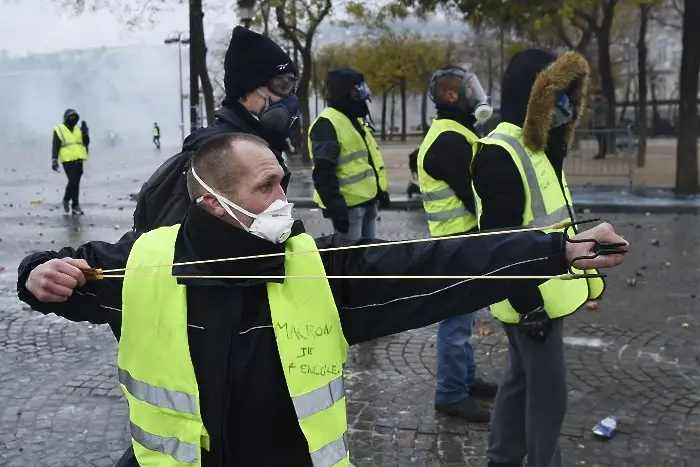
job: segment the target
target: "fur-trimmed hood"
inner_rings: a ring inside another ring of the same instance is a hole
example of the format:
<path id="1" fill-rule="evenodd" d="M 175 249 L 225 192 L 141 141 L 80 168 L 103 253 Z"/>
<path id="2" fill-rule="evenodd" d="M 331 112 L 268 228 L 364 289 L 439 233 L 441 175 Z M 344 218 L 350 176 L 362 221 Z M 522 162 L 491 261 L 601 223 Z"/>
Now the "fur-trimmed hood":
<path id="1" fill-rule="evenodd" d="M 564 128 L 566 145 L 571 145 L 578 120 L 585 111 L 590 75 L 590 70 L 587 60 L 577 52 L 569 51 L 558 57 L 548 52 L 537 49 L 529 49 L 515 55 L 509 64 L 504 76 L 502 98 L 502 108 L 503 120 L 522 127 L 524 143 L 530 150 L 541 151 L 546 150 L 552 121 L 556 94 L 565 90 L 576 108 L 576 118 Z"/>

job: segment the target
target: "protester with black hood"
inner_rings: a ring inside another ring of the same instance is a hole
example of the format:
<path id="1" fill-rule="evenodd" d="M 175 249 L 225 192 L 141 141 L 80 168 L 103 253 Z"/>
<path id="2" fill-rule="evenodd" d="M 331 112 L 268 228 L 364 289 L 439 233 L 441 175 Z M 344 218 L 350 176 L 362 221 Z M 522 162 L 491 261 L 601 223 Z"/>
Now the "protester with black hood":
<path id="1" fill-rule="evenodd" d="M 74 109 L 68 109 L 64 112 L 63 123 L 53 129 L 52 154 L 52 169 L 57 172 L 61 163 L 68 180 L 63 199 L 64 212 L 82 215 L 84 213 L 80 206 L 79 199 L 80 182 L 83 172 L 83 162 L 88 158 L 89 136 L 87 131 L 83 132 L 78 125 L 79 115 Z M 83 126 L 88 129 L 84 121 Z"/>
<path id="2" fill-rule="evenodd" d="M 330 218 L 336 233 L 344 234 L 350 239 L 376 237 L 377 201 L 382 208 L 389 204 L 388 181 L 383 159 L 368 123 L 369 109 L 367 103 L 372 96 L 361 72 L 347 67 L 339 67 L 329 71 L 326 83 L 328 105 L 311 125 L 309 132 L 309 151 L 314 165 L 312 176 L 314 187 L 314 200 L 322 208 L 324 217 Z"/>
<path id="3" fill-rule="evenodd" d="M 290 132 L 298 122 L 299 108 L 296 92 L 298 73 L 297 67 L 287 53 L 271 39 L 239 25 L 234 30 L 224 60 L 224 85 L 226 96 L 220 108 L 216 110 L 214 123 L 205 128 L 200 128 L 185 139 L 181 152 L 164 162 L 144 185 L 139 193 L 134 214 L 134 231 L 145 232 L 161 226 L 174 225 L 182 219 L 190 203 L 187 191 L 185 176 L 191 158 L 198 147 L 211 137 L 222 133 L 237 132 L 249 133 L 263 138 L 276 156 L 285 173 L 282 187 L 286 190 L 289 182 L 290 173 L 285 164 L 281 153 L 292 150 L 289 138 Z"/>
<path id="4" fill-rule="evenodd" d="M 574 218 L 574 211 L 562 166 L 573 137 L 578 118 L 585 104 L 589 79 L 589 67 L 585 57 L 575 52 L 566 52 L 560 57 L 543 50 L 529 49 L 514 55 L 503 77 L 502 89 L 501 122 L 491 134 L 479 140 L 475 146 L 472 172 L 480 229 L 489 229 L 525 226 L 542 228 Z M 493 316 L 503 323 L 509 342 L 509 368 L 499 388 L 491 421 L 491 436 L 488 454 L 490 467 L 519 467 L 527 454 L 528 465 L 540 467 L 560 467 L 562 463 L 558 440 L 566 410 L 567 394 L 562 318 L 575 312 L 588 300 L 600 297 L 604 289 L 603 279 L 596 278 L 576 281 L 549 281 L 520 288 L 509 295 L 509 300 L 490 305 Z"/>
<path id="5" fill-rule="evenodd" d="M 472 145 L 478 139 L 474 128 L 475 122 L 488 119 L 493 114 L 488 99 L 476 75 L 462 68 L 450 65 L 439 69 L 432 76 L 429 87 L 429 96 L 436 106 L 437 114 L 418 152 L 418 178 L 430 234 L 435 237 L 464 234 L 477 230 L 477 226 L 471 182 Z M 491 398 L 496 395 L 497 385 L 477 377 L 474 349 L 470 340 L 477 313 L 472 313 L 443 320 L 438 324 L 437 339 L 437 383 L 435 395 L 435 407 L 437 411 L 462 418 L 468 422 L 489 423 L 490 413 L 475 401 L 474 397 Z"/>

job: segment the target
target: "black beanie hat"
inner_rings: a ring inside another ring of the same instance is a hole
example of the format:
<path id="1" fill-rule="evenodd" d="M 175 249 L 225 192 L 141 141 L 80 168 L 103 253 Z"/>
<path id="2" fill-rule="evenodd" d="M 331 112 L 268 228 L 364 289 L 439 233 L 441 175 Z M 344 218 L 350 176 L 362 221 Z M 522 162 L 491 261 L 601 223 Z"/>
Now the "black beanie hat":
<path id="1" fill-rule="evenodd" d="M 271 39 L 241 26 L 236 26 L 233 31 L 231 40 L 226 53 L 224 63 L 224 86 L 227 99 L 232 100 L 242 98 L 258 87 L 266 85 L 269 80 L 278 74 L 291 73 L 298 74 L 297 68 L 287 53 Z"/>

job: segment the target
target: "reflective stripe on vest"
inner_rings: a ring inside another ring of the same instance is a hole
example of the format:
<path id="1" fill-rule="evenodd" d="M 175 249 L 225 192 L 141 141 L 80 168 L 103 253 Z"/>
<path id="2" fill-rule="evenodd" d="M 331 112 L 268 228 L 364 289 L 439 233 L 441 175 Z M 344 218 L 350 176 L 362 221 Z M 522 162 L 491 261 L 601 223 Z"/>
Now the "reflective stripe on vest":
<path id="1" fill-rule="evenodd" d="M 87 159 L 87 151 L 83 143 L 82 136 L 82 132 L 77 124 L 71 132 L 64 123 L 54 128 L 54 129 L 61 142 L 58 157 L 61 163 Z"/>
<path id="2" fill-rule="evenodd" d="M 564 221 L 571 220 L 569 209 L 571 198 L 563 172 L 561 186 L 551 164 L 544 153 L 534 153 L 527 150 L 521 141 L 521 129 L 508 123 L 501 123 L 490 135 L 479 140 L 474 146 L 474 158 L 479 154 L 479 144 L 496 144 L 508 151 L 521 174 L 526 192 L 526 202 L 523 220 L 523 226 L 546 227 Z M 539 287 L 548 315 L 553 318 L 563 317 L 575 312 L 589 299 L 599 298 L 604 290 L 604 280 L 598 279 L 580 279 L 568 281 L 552 280 L 543 283 Z M 495 318 L 503 322 L 518 323 L 521 317 L 512 307 L 508 300 L 491 305 L 491 311 Z M 481 217 L 481 200 L 475 191 L 475 198 L 478 216 Z M 552 212 L 546 212 L 549 206 Z"/>
<path id="3" fill-rule="evenodd" d="M 470 145 L 477 140 L 477 136 L 467 128 L 455 121 L 447 119 L 435 119 L 432 124 L 420 147 L 418 155 L 418 178 L 422 196 L 422 201 L 431 235 L 435 237 L 465 233 L 477 227 L 477 217 L 467 209 L 451 187 L 444 181 L 435 179 L 426 172 L 423 165 L 425 156 L 432 145 L 442 132 L 451 131 L 462 134 Z M 465 178 L 471 177 L 467 172 Z"/>
<path id="4" fill-rule="evenodd" d="M 178 391 L 173 391 L 151 385 L 147 383 L 134 379 L 126 369 L 118 368 L 118 381 L 126 388 L 131 395 L 139 400 L 160 408 L 167 408 L 179 412 L 196 415 L 197 401 L 195 397 L 186 393 Z"/>
<path id="5" fill-rule="evenodd" d="M 201 448 L 209 449 L 209 438 L 199 412 L 199 393 L 188 345 L 186 287 L 170 276 L 148 281 L 138 280 L 138 271 L 133 273 L 134 268 L 172 263 L 179 225 L 157 229 L 142 235 L 135 243 L 129 257 L 123 289 L 122 333 L 119 349 L 119 380 L 128 402 L 134 451 L 140 464 L 172 467 L 201 466 Z M 310 457 L 315 467 L 350 467 L 347 443 L 347 423 L 342 372 L 346 357 L 347 348 L 336 306 L 327 279 L 288 279 L 282 284 L 268 283 L 267 288 L 273 326 L 286 381 L 300 426 L 308 444 Z M 290 256 L 285 259 L 285 272 L 290 275 L 326 276 L 320 254 Z M 301 234 L 286 241 L 286 251 L 311 251 L 316 249 L 315 241 L 309 235 Z"/>
<path id="6" fill-rule="evenodd" d="M 132 422 L 130 424 L 130 430 L 133 440 L 145 448 L 151 451 L 160 453 L 171 457 L 177 461 L 186 464 L 199 464 L 200 446 L 183 442 L 174 437 L 162 437 L 145 431 Z"/>
<path id="7" fill-rule="evenodd" d="M 346 115 L 332 107 L 327 107 L 311 125 L 309 133 L 319 118 L 324 118 L 331 122 L 335 130 L 340 151 L 337 162 L 336 175 L 338 179 L 340 192 L 349 208 L 374 199 L 377 195 L 378 188 L 384 191 L 388 191 L 388 178 L 382 156 L 368 126 L 361 119 L 357 119 L 364 131 L 364 136 L 360 134 Z M 314 189 L 314 200 L 322 208 L 326 208 L 317 191 Z M 314 150 L 313 143 L 309 135 L 308 143 L 310 158 L 314 161 Z"/>
<path id="8" fill-rule="evenodd" d="M 546 208 L 535 170 L 531 160 L 522 144 L 515 138 L 507 134 L 499 133 L 493 133 L 489 138 L 503 141 L 513 148 L 520 159 L 529 188 L 530 198 L 530 202 L 533 220 L 523 226 L 542 227 L 548 226 L 571 219 L 568 204 L 565 204 L 559 208 L 548 214 Z M 566 194 L 567 202 L 570 202 L 570 195 Z"/>

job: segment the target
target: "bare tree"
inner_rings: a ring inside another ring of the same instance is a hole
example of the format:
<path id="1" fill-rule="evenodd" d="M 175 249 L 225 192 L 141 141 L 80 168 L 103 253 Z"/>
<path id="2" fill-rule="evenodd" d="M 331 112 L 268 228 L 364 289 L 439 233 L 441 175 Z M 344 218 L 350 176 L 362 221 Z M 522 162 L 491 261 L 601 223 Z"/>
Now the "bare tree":
<path id="1" fill-rule="evenodd" d="M 653 5 L 646 3 L 641 3 L 639 6 L 639 35 L 637 44 L 638 78 L 638 111 L 637 128 L 638 138 L 637 167 L 644 167 L 647 143 L 647 46 L 646 39 L 650 13 Z"/>
<path id="2" fill-rule="evenodd" d="M 286 39 L 290 40 L 294 48 L 299 54 L 301 58 L 301 72 L 297 94 L 300 104 L 302 124 L 302 160 L 306 162 L 310 161 L 307 143 L 307 137 L 310 124 L 309 93 L 312 73 L 313 47 L 313 40 L 319 26 L 329 14 L 332 8 L 332 0 L 278 0 L 274 8 L 278 27 L 283 32 Z M 292 11 L 293 16 L 289 16 Z M 294 8 L 291 7 L 294 2 Z"/>
<path id="3" fill-rule="evenodd" d="M 683 46 L 680 75 L 680 98 L 676 177 L 676 192 L 680 194 L 695 194 L 700 192 L 700 186 L 698 168 L 698 151 L 697 146 L 698 124 L 697 100 L 699 84 L 700 62 L 700 26 L 700 3 L 696 0 L 685 0 L 684 5 L 682 42 Z"/>

